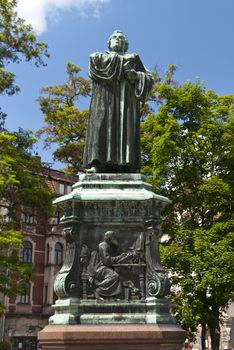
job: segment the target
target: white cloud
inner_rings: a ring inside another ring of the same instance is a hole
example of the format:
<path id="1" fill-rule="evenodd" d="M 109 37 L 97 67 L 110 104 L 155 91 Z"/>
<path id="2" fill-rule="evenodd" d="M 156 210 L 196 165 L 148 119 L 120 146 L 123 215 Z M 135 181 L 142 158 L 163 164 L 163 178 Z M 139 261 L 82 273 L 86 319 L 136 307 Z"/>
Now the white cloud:
<path id="1" fill-rule="evenodd" d="M 99 16 L 101 6 L 111 0 L 18 0 L 18 15 L 23 18 L 32 25 L 37 34 L 41 34 L 47 30 L 47 25 L 50 20 L 54 20 L 59 18 L 59 12 L 64 9 L 73 9 L 77 11 L 79 15 L 86 16 L 91 13 L 95 17 Z"/>

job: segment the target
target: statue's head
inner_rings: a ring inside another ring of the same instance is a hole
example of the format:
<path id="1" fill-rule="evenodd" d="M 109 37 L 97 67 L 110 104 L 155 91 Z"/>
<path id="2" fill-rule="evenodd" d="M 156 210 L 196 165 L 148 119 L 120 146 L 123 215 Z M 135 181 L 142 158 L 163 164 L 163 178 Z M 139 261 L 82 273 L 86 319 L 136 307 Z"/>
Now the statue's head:
<path id="1" fill-rule="evenodd" d="M 105 232 L 104 236 L 104 240 L 110 244 L 117 245 L 116 237 L 115 236 L 115 232 L 113 231 L 109 231 Z"/>
<path id="2" fill-rule="evenodd" d="M 127 52 L 128 48 L 129 45 L 128 40 L 124 33 L 121 31 L 117 30 L 113 32 L 108 41 L 108 47 L 110 51 L 119 53 L 123 53 Z"/>

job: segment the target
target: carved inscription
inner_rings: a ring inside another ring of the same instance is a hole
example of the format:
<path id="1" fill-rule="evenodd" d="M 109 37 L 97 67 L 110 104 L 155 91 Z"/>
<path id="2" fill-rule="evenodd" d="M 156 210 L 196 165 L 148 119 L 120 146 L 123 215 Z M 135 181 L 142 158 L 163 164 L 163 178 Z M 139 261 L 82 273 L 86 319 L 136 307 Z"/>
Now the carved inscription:
<path id="1" fill-rule="evenodd" d="M 105 203 L 100 202 L 98 203 L 89 202 L 77 203 L 75 207 L 75 215 L 78 219 L 86 221 L 92 220 L 99 221 L 113 220 L 116 221 L 123 220 L 121 219 L 125 218 L 130 221 L 136 221 L 151 217 L 159 218 L 159 209 L 154 206 L 152 202 L 143 202 L 115 201 L 117 202 Z"/>

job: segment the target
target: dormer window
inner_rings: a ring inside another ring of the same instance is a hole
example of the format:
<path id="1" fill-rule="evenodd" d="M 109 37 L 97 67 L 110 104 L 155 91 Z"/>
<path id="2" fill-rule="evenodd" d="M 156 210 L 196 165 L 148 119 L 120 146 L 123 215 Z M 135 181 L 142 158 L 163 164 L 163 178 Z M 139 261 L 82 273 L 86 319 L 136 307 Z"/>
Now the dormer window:
<path id="1" fill-rule="evenodd" d="M 59 183 L 59 187 L 58 185 L 59 191 L 58 190 L 59 194 L 62 194 L 60 195 L 65 194 L 65 184 L 63 183 Z"/>

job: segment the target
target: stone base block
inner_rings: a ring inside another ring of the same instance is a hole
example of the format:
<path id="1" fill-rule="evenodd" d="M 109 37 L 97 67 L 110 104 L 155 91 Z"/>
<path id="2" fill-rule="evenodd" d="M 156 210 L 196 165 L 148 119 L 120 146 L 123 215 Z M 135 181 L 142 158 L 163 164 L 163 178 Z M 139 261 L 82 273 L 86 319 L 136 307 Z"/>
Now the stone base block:
<path id="1" fill-rule="evenodd" d="M 170 311 L 171 306 L 167 299 L 150 297 L 144 300 L 126 301 L 113 301 L 85 300 L 80 300 L 76 298 L 58 299 L 53 307 L 55 310 L 55 314 L 49 318 L 49 324 L 53 325 L 78 324 L 84 325 L 93 324 L 91 325 L 100 324 L 108 325 L 106 324 L 174 324 L 175 320 Z"/>
<path id="2" fill-rule="evenodd" d="M 181 350 L 185 338 L 186 332 L 176 325 L 167 324 L 161 325 L 51 325 L 47 326 L 38 334 L 38 338 L 43 350 L 119 350 Z"/>

